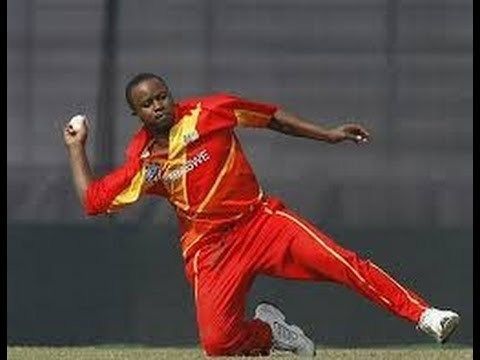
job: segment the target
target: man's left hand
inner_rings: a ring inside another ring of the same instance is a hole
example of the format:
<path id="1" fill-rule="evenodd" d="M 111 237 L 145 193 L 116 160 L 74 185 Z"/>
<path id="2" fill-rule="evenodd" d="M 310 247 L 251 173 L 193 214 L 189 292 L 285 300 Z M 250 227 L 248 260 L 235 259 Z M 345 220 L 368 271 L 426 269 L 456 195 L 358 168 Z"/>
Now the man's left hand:
<path id="1" fill-rule="evenodd" d="M 366 129 L 360 125 L 356 124 L 345 124 L 332 129 L 328 132 L 329 143 L 337 143 L 346 140 L 350 140 L 356 143 L 362 143 L 369 142 L 370 138 L 370 135 Z"/>

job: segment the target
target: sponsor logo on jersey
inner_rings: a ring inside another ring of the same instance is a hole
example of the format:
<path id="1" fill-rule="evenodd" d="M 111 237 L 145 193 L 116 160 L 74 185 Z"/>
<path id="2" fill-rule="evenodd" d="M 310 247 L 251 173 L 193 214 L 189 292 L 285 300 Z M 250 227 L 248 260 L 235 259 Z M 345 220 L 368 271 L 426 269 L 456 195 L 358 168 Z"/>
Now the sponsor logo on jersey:
<path id="1" fill-rule="evenodd" d="M 155 181 L 156 181 L 160 171 L 160 166 L 157 164 L 152 163 L 152 164 L 147 165 L 145 173 L 145 181 L 151 183 Z"/>
<path id="2" fill-rule="evenodd" d="M 192 131 L 183 135 L 183 140 L 185 145 L 186 145 L 198 139 L 199 137 L 199 135 L 197 131 L 195 130 Z"/>
<path id="3" fill-rule="evenodd" d="M 162 180 L 167 182 L 171 182 L 176 180 L 180 178 L 185 174 L 197 168 L 209 160 L 210 156 L 207 150 L 203 149 L 196 155 L 192 158 L 186 161 L 186 163 L 175 169 L 166 173 L 162 176 Z"/>

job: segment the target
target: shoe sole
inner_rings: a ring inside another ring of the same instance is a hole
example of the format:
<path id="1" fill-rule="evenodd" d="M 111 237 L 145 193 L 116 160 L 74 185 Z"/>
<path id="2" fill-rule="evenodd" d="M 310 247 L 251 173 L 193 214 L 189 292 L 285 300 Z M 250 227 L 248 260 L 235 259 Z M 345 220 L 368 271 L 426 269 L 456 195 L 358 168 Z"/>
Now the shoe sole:
<path id="1" fill-rule="evenodd" d="M 280 308 L 276 305 L 270 302 L 266 301 L 263 301 L 259 303 L 257 307 L 262 306 L 260 305 L 265 304 L 271 306 L 272 308 L 271 310 L 286 323 L 293 326 L 286 321 L 286 317 Z M 316 356 L 316 352 L 315 343 L 307 336 L 305 334 L 303 330 L 297 326 L 295 327 L 301 332 L 303 336 L 311 341 L 313 345 L 313 356 Z"/>
<path id="2" fill-rule="evenodd" d="M 447 334 L 444 338 L 440 340 L 441 345 L 442 344 L 446 343 L 458 327 L 460 320 L 460 316 L 456 316 L 449 319 L 444 326 L 446 330 Z"/>

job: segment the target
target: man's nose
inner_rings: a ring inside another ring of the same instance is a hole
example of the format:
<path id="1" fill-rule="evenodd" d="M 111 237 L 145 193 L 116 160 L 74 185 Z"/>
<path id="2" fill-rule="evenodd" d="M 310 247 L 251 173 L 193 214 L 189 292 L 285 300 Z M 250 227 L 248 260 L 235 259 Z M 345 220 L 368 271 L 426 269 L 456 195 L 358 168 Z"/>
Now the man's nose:
<path id="1" fill-rule="evenodd" d="M 163 103 L 160 101 L 154 101 L 154 110 L 156 111 L 160 111 L 164 109 Z"/>

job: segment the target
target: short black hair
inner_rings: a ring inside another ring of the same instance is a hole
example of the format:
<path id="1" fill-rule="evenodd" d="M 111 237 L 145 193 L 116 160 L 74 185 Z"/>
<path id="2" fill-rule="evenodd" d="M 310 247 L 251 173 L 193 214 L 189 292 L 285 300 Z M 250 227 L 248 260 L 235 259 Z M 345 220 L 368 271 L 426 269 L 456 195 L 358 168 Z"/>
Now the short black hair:
<path id="1" fill-rule="evenodd" d="M 144 81 L 147 80 L 154 78 L 160 80 L 166 87 L 166 83 L 164 79 L 160 76 L 153 73 L 140 73 L 136 75 L 127 83 L 125 90 L 125 96 L 128 103 L 131 109 L 134 109 L 133 100 L 132 102 L 131 93 L 132 89 L 139 84 Z"/>

